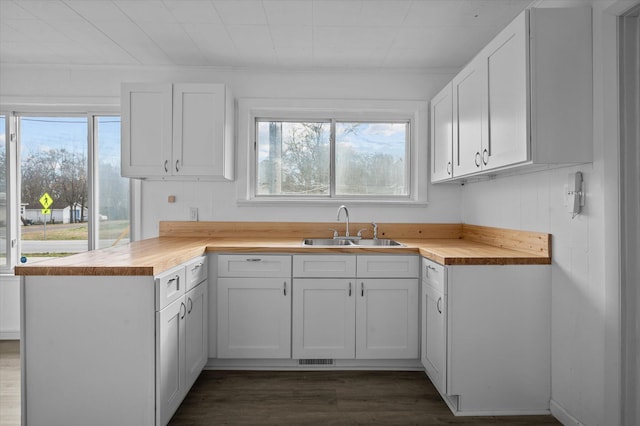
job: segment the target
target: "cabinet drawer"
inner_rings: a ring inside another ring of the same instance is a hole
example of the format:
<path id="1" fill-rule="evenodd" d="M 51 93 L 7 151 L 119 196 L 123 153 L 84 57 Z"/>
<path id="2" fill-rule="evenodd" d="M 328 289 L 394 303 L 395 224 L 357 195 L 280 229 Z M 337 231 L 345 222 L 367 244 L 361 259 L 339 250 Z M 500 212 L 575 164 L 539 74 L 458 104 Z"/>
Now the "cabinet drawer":
<path id="1" fill-rule="evenodd" d="M 208 275 L 207 258 L 206 256 L 202 256 L 189 261 L 186 265 L 186 291 L 188 291 L 196 286 L 203 281 L 206 280 Z"/>
<path id="2" fill-rule="evenodd" d="M 155 277 L 156 289 L 156 310 L 158 311 L 162 309 L 185 294 L 186 280 L 186 271 L 184 266 L 180 266 L 162 273 Z"/>
<path id="3" fill-rule="evenodd" d="M 408 256 L 404 255 L 357 255 L 357 274 L 358 278 L 417 278 L 419 273 L 419 257 L 411 255 Z"/>
<path id="4" fill-rule="evenodd" d="M 431 286 L 435 289 L 445 294 L 447 293 L 447 288 L 445 284 L 447 275 L 446 272 L 446 267 L 430 260 L 423 258 L 422 261 L 422 278 L 423 282 Z"/>
<path id="5" fill-rule="evenodd" d="M 356 256 L 344 255 L 294 255 L 293 273 L 294 277 L 330 277 L 334 278 L 341 277 L 356 277 Z"/>
<path id="6" fill-rule="evenodd" d="M 223 277 L 291 277 L 291 256 L 253 255 L 218 255 L 218 276 Z"/>

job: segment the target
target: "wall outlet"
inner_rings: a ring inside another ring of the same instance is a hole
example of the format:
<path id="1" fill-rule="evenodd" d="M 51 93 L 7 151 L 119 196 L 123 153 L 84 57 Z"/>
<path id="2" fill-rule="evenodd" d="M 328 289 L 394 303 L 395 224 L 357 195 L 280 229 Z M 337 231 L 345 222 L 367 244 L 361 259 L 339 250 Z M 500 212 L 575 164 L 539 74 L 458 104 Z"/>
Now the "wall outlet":
<path id="1" fill-rule="evenodd" d="M 189 220 L 192 221 L 198 221 L 198 208 L 196 207 L 190 207 L 189 210 Z"/>

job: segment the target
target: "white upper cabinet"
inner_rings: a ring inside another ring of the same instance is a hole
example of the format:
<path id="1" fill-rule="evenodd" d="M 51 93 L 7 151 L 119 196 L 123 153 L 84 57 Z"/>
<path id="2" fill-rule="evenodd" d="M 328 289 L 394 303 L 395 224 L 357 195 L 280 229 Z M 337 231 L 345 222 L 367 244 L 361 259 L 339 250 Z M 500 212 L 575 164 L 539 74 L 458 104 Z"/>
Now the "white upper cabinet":
<path id="1" fill-rule="evenodd" d="M 233 99 L 227 88 L 222 84 L 151 84 L 123 83 L 122 89 L 122 176 L 137 178 L 163 178 L 178 177 L 213 180 L 232 180 L 234 171 L 233 128 Z"/>
<path id="2" fill-rule="evenodd" d="M 477 58 L 453 79 L 454 113 L 454 146 L 453 153 L 454 157 L 453 170 L 453 176 L 460 176 L 475 172 L 481 169 L 481 155 L 482 147 L 486 142 L 487 138 L 486 109 L 486 69 L 481 58 Z"/>
<path id="3" fill-rule="evenodd" d="M 581 163 L 592 161 L 592 49 L 591 10 L 586 8 L 525 10 L 469 62 L 452 81 L 453 135 L 453 165 L 452 176 L 446 172 L 446 124 L 441 111 L 447 107 L 445 94 L 440 93 L 431 100 L 432 128 L 431 138 L 432 162 L 432 181 L 435 182 L 481 174 L 490 174 L 520 166 Z"/>
<path id="4" fill-rule="evenodd" d="M 435 182 L 452 177 L 453 136 L 453 115 L 452 92 L 452 83 L 449 83 L 439 94 L 435 96 L 431 102 L 431 175 L 431 179 Z"/>

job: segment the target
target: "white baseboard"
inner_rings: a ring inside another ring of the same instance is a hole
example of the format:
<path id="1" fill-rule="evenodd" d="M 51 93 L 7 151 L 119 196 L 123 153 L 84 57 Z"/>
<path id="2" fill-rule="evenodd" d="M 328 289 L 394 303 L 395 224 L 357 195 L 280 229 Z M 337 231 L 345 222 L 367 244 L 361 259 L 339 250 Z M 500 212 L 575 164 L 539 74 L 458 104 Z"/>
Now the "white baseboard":
<path id="1" fill-rule="evenodd" d="M 14 332 L 0 332 L 0 340 L 19 340 L 20 338 L 20 332 L 18 331 Z"/>
<path id="2" fill-rule="evenodd" d="M 553 400 L 550 401 L 551 414 L 559 421 L 565 426 L 584 426 L 583 424 L 570 414 L 561 406 Z"/>

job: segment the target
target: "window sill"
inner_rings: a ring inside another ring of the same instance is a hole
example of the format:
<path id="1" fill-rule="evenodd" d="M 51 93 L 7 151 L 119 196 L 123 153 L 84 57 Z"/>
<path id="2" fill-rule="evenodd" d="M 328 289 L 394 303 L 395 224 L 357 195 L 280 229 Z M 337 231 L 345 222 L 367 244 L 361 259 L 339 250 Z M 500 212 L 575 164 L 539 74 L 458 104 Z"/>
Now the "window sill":
<path id="1" fill-rule="evenodd" d="M 429 204 L 425 201 L 418 201 L 411 199 L 374 199 L 340 198 L 306 199 L 277 197 L 265 199 L 261 198 L 245 199 L 241 199 L 237 200 L 237 205 L 241 207 L 256 206 L 276 207 L 287 206 L 332 206 L 341 204 L 356 205 L 394 206 L 415 207 L 424 207 Z"/>

